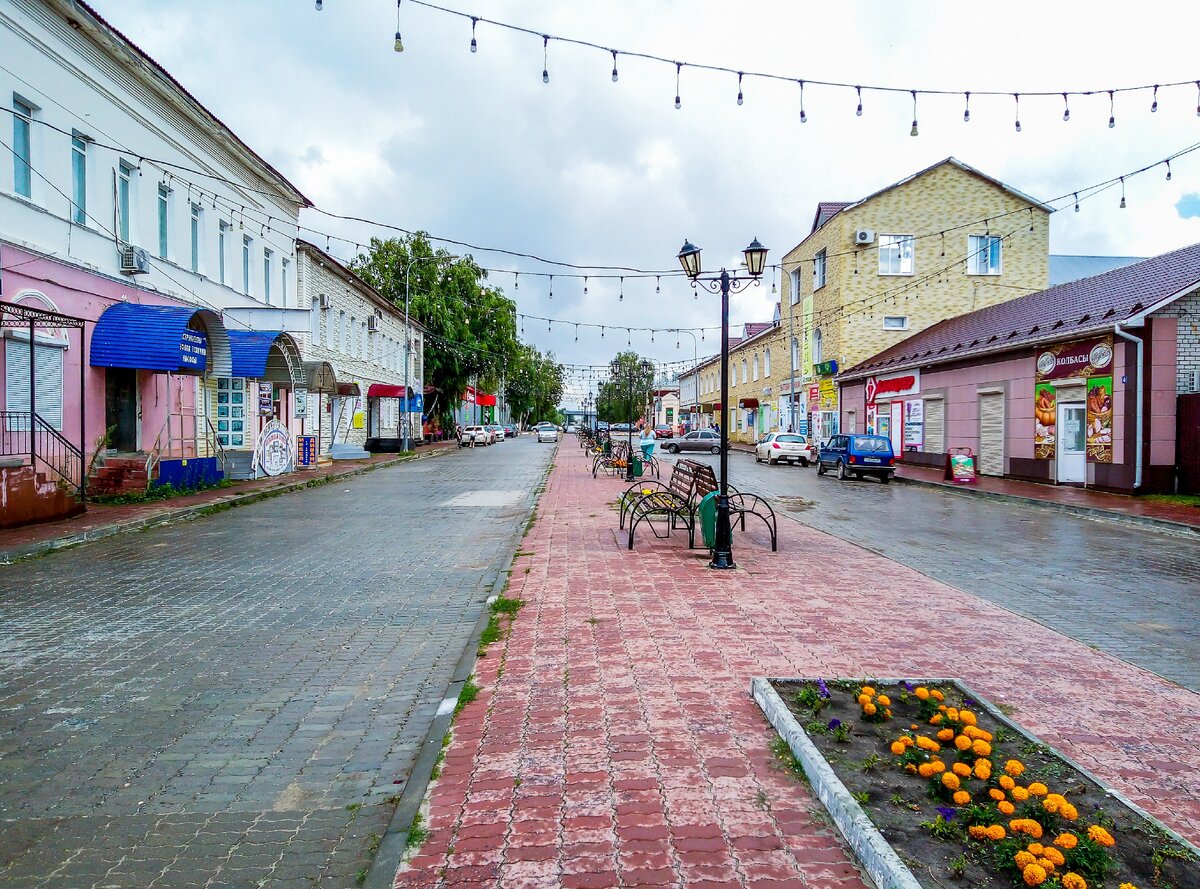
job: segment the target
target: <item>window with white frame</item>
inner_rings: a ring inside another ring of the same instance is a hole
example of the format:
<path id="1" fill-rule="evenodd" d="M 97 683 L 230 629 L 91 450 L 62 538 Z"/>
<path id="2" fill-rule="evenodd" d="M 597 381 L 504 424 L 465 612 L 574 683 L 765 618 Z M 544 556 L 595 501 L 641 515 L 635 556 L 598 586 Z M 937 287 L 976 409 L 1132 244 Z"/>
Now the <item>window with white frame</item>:
<path id="1" fill-rule="evenodd" d="M 243 287 L 243 292 L 248 295 L 252 294 L 251 283 L 251 260 L 253 243 L 253 239 L 248 235 L 243 235 L 242 243 Z"/>
<path id="2" fill-rule="evenodd" d="M 968 268 L 969 274 L 982 275 L 1001 275 L 1002 240 L 1000 237 L 987 235 L 980 236 L 972 234 L 969 238 L 969 245 Z"/>
<path id="3" fill-rule="evenodd" d="M 65 338 L 60 342 L 48 342 L 48 337 L 41 333 L 35 333 L 33 383 L 35 390 L 37 415 L 59 431 L 63 429 L 63 354 L 67 344 Z M 28 333 L 24 331 L 24 341 L 20 340 L 21 333 L 14 332 L 13 338 L 7 341 L 5 351 L 5 409 L 14 412 L 30 412 L 30 361 Z M 8 425 L 9 430 L 28 429 L 29 424 L 26 418 L 10 417 Z"/>
<path id="4" fill-rule="evenodd" d="M 115 227 L 122 243 L 130 245 L 132 232 L 131 209 L 133 204 L 134 178 L 135 167 L 123 160 L 118 162 L 117 177 L 116 213 L 117 217 Z"/>
<path id="5" fill-rule="evenodd" d="M 346 337 L 346 355 L 353 356 L 357 351 L 358 322 L 356 316 L 349 316 L 349 320 L 348 329 Z"/>
<path id="6" fill-rule="evenodd" d="M 25 198 L 32 198 L 33 190 L 32 166 L 33 162 L 32 151 L 33 147 L 32 122 L 34 118 L 34 106 L 14 96 L 12 102 L 13 116 L 13 143 L 12 148 L 14 168 L 14 192 Z"/>
<path id="7" fill-rule="evenodd" d="M 368 335 L 367 326 L 367 322 L 361 322 L 359 345 L 359 357 L 363 358 L 367 357 L 368 344 L 367 339 Z"/>
<path id="8" fill-rule="evenodd" d="M 216 419 L 216 433 L 219 441 L 223 447 L 241 448 L 247 444 L 246 411 L 246 388 L 244 379 L 219 377 L 214 379 L 216 400 L 215 409 L 212 413 Z"/>
<path id="9" fill-rule="evenodd" d="M 790 301 L 793 306 L 800 300 L 801 294 L 801 285 L 802 279 L 800 267 L 798 267 L 790 273 L 791 285 Z"/>
<path id="10" fill-rule="evenodd" d="M 771 377 L 771 352 L 769 348 L 765 350 L 764 357 L 764 370 L 763 377 Z"/>
<path id="11" fill-rule="evenodd" d="M 747 383 L 748 379 L 748 366 L 747 359 L 743 358 L 741 364 L 741 380 L 742 384 Z"/>
<path id="12" fill-rule="evenodd" d="M 346 314 L 344 310 L 339 310 L 335 342 L 331 345 L 337 350 L 349 355 L 349 336 L 346 319 Z"/>
<path id="13" fill-rule="evenodd" d="M 823 362 L 823 332 L 819 329 L 814 329 L 812 336 L 812 360 L 814 365 L 819 364 Z"/>
<path id="14" fill-rule="evenodd" d="M 759 378 L 759 357 L 756 352 L 753 357 L 752 370 L 752 379 L 756 382 Z"/>
<path id="15" fill-rule="evenodd" d="M 813 286 L 814 292 L 825 286 L 826 282 L 827 251 L 823 249 L 814 256 L 813 265 Z"/>
<path id="16" fill-rule="evenodd" d="M 908 316 L 886 315 L 883 318 L 883 328 L 886 330 L 904 330 L 908 329 Z"/>
<path id="17" fill-rule="evenodd" d="M 290 262 L 288 258 L 281 259 L 281 305 L 287 307 L 289 286 Z"/>
<path id="18" fill-rule="evenodd" d="M 263 299 L 267 304 L 271 304 L 271 283 L 273 272 L 273 251 L 264 247 L 263 256 Z"/>
<path id="19" fill-rule="evenodd" d="M 190 228 L 191 272 L 202 273 L 203 257 L 203 233 L 204 209 L 197 203 L 192 203 L 190 210 Z"/>
<path id="20" fill-rule="evenodd" d="M 227 268 L 226 264 L 227 260 L 227 244 L 231 225 L 223 220 L 220 220 L 218 227 L 217 252 L 219 279 L 220 283 L 224 285 L 228 283 Z"/>
<path id="21" fill-rule="evenodd" d="M 157 191 L 158 248 L 158 254 L 160 258 L 167 259 L 169 252 L 169 238 L 171 194 L 171 188 L 164 183 L 159 183 Z"/>
<path id="22" fill-rule="evenodd" d="M 879 239 L 879 264 L 878 271 L 880 275 L 914 275 L 914 236 L 906 234 L 880 234 Z"/>
<path id="23" fill-rule="evenodd" d="M 87 184 L 88 138 L 73 130 L 71 142 L 72 198 L 72 221 L 79 225 L 87 225 Z"/>

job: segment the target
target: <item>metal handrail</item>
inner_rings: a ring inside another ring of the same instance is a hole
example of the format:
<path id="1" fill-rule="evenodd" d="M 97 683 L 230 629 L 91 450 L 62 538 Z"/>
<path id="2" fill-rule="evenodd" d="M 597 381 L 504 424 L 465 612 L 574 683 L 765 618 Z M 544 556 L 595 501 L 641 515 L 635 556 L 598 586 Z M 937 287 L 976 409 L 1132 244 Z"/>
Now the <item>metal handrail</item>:
<path id="1" fill-rule="evenodd" d="M 209 417 L 205 414 L 177 412 L 167 415 L 146 460 L 147 479 L 154 479 L 154 470 L 163 459 L 176 459 L 216 457 L 220 468 L 223 472 L 227 464 L 227 456 Z"/>
<path id="2" fill-rule="evenodd" d="M 35 471 L 40 467 L 44 467 L 52 475 L 75 490 L 81 498 L 85 496 L 86 481 L 84 477 L 82 449 L 75 445 L 41 415 L 28 411 L 0 411 L 0 456 L 28 456 Z"/>

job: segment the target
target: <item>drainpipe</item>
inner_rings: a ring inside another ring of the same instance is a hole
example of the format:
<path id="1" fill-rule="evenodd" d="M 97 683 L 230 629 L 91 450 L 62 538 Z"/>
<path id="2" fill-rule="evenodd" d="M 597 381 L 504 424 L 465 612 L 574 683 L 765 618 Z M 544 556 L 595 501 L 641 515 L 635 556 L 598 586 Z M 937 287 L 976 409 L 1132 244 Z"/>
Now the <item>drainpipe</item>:
<path id="1" fill-rule="evenodd" d="M 1143 431 L 1144 413 L 1144 343 L 1142 339 L 1122 330 L 1120 322 L 1114 325 L 1114 331 L 1117 336 L 1134 343 L 1136 347 L 1136 425 L 1135 466 L 1134 489 L 1140 489 L 1142 484 L 1143 464 L 1143 445 L 1144 435 Z"/>

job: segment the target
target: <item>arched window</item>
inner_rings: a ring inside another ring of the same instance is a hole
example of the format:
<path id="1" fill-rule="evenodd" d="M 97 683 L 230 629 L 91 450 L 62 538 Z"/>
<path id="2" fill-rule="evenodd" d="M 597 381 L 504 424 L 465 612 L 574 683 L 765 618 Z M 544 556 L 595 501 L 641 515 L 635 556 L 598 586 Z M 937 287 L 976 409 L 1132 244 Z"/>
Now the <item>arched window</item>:
<path id="1" fill-rule="evenodd" d="M 321 312 L 318 301 L 313 301 L 310 306 L 310 328 L 309 332 L 310 336 L 309 343 L 316 344 L 320 342 L 320 334 Z"/>
<path id="2" fill-rule="evenodd" d="M 791 342 L 791 367 L 793 372 L 800 369 L 800 348 L 798 338 L 793 338 Z"/>
<path id="3" fill-rule="evenodd" d="M 348 356 L 355 355 L 358 326 L 356 316 L 350 316 L 345 341 L 345 351 Z"/>
<path id="4" fill-rule="evenodd" d="M 348 354 L 349 350 L 349 337 L 346 319 L 346 314 L 344 310 L 339 310 L 338 315 L 337 325 L 335 333 L 335 341 L 332 345 L 335 350 Z"/>
<path id="5" fill-rule="evenodd" d="M 741 381 L 744 385 L 748 380 L 748 368 L 747 359 L 743 358 L 741 365 Z"/>
<path id="6" fill-rule="evenodd" d="M 819 364 L 823 362 L 823 332 L 819 329 L 815 329 L 813 333 L 813 364 Z"/>
<path id="7" fill-rule="evenodd" d="M 765 350 L 764 357 L 764 371 L 763 373 L 764 377 L 771 377 L 771 353 L 769 348 Z"/>
<path id="8" fill-rule="evenodd" d="M 752 379 L 756 382 L 759 378 L 759 357 L 756 352 L 753 357 L 752 374 Z"/>

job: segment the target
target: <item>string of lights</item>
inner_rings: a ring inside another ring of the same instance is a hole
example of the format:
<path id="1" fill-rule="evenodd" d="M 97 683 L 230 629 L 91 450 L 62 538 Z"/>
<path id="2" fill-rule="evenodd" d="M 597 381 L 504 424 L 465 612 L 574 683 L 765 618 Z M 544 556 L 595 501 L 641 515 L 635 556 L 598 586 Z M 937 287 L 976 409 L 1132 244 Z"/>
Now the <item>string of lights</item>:
<path id="1" fill-rule="evenodd" d="M 963 88 L 941 89 L 883 84 L 866 84 L 741 69 L 706 62 L 683 61 L 652 53 L 611 47 L 584 39 L 558 35 L 454 9 L 424 0 L 409 0 L 410 4 L 471 22 L 470 52 L 478 53 L 477 27 L 482 24 L 541 40 L 543 54 L 542 82 L 550 84 L 549 47 L 551 42 L 596 51 L 612 59 L 611 81 L 619 82 L 619 56 L 673 67 L 675 74 L 674 108 L 682 109 L 680 82 L 684 69 L 707 72 L 736 78 L 736 104 L 741 107 L 745 100 L 745 82 L 752 80 L 789 84 L 799 88 L 799 121 L 806 124 L 810 118 L 805 107 L 805 91 L 814 87 L 851 93 L 857 117 L 864 115 L 864 94 L 911 96 L 914 116 L 909 135 L 918 137 L 917 102 L 919 97 L 961 97 L 963 101 L 963 122 L 971 122 L 971 97 L 1012 99 L 1014 106 L 1014 128 L 1021 133 L 1020 102 L 1022 98 L 1063 100 L 1062 121 L 1071 121 L 1070 100 L 1095 97 L 1108 100 L 1107 126 L 1116 128 L 1116 97 L 1135 93 L 1148 94 L 1150 100 L 1147 106 L 1151 114 L 1159 111 L 1159 96 L 1195 87 L 1196 93 L 1196 114 L 1200 117 L 1200 79 L 1179 80 L 1145 84 L 1084 89 L 1036 89 L 1032 90 Z M 400 0 L 397 0 L 397 29 L 393 45 L 396 52 L 404 52 L 400 31 Z"/>

